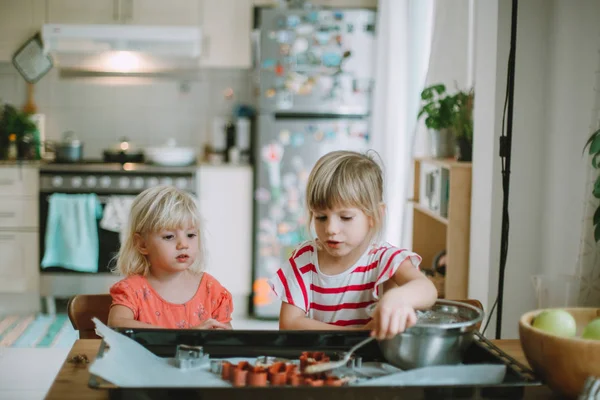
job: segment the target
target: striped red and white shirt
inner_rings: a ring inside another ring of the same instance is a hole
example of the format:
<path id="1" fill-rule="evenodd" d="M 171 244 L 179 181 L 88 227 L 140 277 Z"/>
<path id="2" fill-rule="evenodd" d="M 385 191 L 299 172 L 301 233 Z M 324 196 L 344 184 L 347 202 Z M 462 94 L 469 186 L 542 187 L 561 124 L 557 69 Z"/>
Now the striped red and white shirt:
<path id="1" fill-rule="evenodd" d="M 413 252 L 395 247 L 387 243 L 373 243 L 352 267 L 337 275 L 325 275 L 319 270 L 316 242 L 312 240 L 303 243 L 294 251 L 287 264 L 280 268 L 269 281 L 271 287 L 279 299 L 303 310 L 309 318 L 339 326 L 362 326 L 370 321 L 368 307 L 377 301 L 382 290 L 381 285 L 393 276 L 402 262 L 408 258 L 417 269 L 421 261 L 421 257 Z"/>

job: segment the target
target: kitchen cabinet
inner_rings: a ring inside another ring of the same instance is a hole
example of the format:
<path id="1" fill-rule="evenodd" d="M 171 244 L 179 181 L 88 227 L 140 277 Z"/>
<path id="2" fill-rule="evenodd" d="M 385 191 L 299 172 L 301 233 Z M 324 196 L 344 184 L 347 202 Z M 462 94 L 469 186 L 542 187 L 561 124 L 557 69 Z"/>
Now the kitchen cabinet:
<path id="1" fill-rule="evenodd" d="M 0 231 L 0 293 L 13 293 L 36 292 L 39 290 L 39 280 L 38 263 L 39 259 L 38 240 L 38 232 Z"/>
<path id="2" fill-rule="evenodd" d="M 47 23 L 96 24 L 126 24 L 149 25 L 198 25 L 200 21 L 201 0 L 96 0 L 92 1 L 72 0 L 47 0 L 48 18 Z"/>
<path id="3" fill-rule="evenodd" d="M 33 293 L 39 298 L 39 247 L 38 234 L 39 222 L 38 218 L 39 198 L 39 176 L 37 167 L 31 166 L 2 165 L 0 169 L 0 294 Z"/>
<path id="4" fill-rule="evenodd" d="M 45 18 L 45 0 L 0 0 L 0 62 L 7 62 L 11 61 L 13 53 L 20 48 L 25 42 L 28 39 L 40 30 Z"/>
<path id="5" fill-rule="evenodd" d="M 203 39 L 202 48 L 201 65 L 210 68 L 222 67 L 227 68 L 251 68 L 251 36 L 253 16 L 253 5 L 252 0 L 202 0 L 202 15 L 201 28 Z"/>
<path id="6" fill-rule="evenodd" d="M 252 168 L 248 166 L 220 165 L 204 165 L 199 168 L 197 175 L 197 189 L 200 212 L 204 221 L 203 231 L 204 235 L 204 247 L 207 251 L 206 260 L 207 272 L 214 276 L 232 294 L 234 305 L 234 315 L 247 315 L 247 305 L 251 294 L 252 264 L 252 220 L 253 198 L 252 194 L 253 178 Z"/>

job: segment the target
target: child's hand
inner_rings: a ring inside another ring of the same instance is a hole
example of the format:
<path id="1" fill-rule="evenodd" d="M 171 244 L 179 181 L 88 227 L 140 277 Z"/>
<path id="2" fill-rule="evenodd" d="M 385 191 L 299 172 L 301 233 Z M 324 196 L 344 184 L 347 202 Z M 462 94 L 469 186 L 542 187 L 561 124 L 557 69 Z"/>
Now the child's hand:
<path id="1" fill-rule="evenodd" d="M 207 319 L 200 324 L 192 328 L 195 329 L 203 330 L 214 329 L 232 329 L 230 325 L 226 324 L 225 324 L 214 319 Z"/>
<path id="2" fill-rule="evenodd" d="M 396 305 L 388 304 L 385 295 L 378 304 L 373 313 L 371 322 L 373 323 L 371 334 L 379 340 L 390 339 L 399 333 L 416 324 L 417 320 L 415 311 L 412 306 L 404 305 Z M 367 326 L 371 324 L 370 322 Z"/>

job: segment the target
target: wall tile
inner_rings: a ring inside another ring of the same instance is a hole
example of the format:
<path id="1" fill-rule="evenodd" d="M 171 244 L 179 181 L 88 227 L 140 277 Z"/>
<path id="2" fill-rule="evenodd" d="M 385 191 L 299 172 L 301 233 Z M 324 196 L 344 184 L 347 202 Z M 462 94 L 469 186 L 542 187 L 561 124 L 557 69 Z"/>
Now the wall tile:
<path id="1" fill-rule="evenodd" d="M 252 104 L 250 73 L 246 70 L 202 70 L 194 80 L 183 81 L 160 79 L 115 78 L 63 78 L 58 70 L 54 69 L 36 84 L 34 93 L 39 112 L 46 114 L 46 139 L 59 140 L 65 131 L 72 130 L 85 142 L 85 157 L 100 158 L 103 150 L 115 144 L 119 138 L 126 136 L 138 146 L 154 146 L 163 144 L 170 137 L 174 137 L 178 144 L 197 147 L 201 152 L 210 135 L 213 116 L 228 116 L 237 102 Z M 8 102 L 19 107 L 25 103 L 26 83 L 10 63 L 0 63 L 0 101 Z M 225 99 L 223 95 L 226 88 L 233 88 L 234 99 Z"/>

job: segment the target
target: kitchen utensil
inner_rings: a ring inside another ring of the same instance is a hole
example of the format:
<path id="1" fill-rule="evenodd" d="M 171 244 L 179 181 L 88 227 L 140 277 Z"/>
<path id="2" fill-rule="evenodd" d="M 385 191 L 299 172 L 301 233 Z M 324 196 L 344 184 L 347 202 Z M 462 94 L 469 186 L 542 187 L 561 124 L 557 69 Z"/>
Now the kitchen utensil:
<path id="1" fill-rule="evenodd" d="M 147 162 L 159 165 L 168 166 L 185 166 L 193 164 L 196 162 L 196 149 L 191 147 L 178 147 L 173 139 L 170 139 L 164 147 L 150 147 L 145 149 L 144 151 Z"/>
<path id="2" fill-rule="evenodd" d="M 103 151 L 103 160 L 106 162 L 112 162 L 124 164 L 125 163 L 139 163 L 144 162 L 145 158 L 143 151 L 135 148 L 135 146 L 131 143 L 127 137 L 122 137 L 119 142 L 111 148 Z"/>
<path id="3" fill-rule="evenodd" d="M 79 140 L 73 131 L 68 131 L 64 133 L 62 141 L 57 144 L 55 149 L 56 153 L 56 161 L 66 163 L 73 163 L 80 162 L 83 157 L 83 142 Z"/>
<path id="4" fill-rule="evenodd" d="M 32 37 L 21 47 L 15 52 L 12 58 L 12 62 L 15 67 L 27 82 L 31 84 L 35 83 L 45 75 L 53 66 L 53 61 L 50 55 L 44 53 L 42 40 L 40 34 L 38 33 Z"/>
<path id="5" fill-rule="evenodd" d="M 387 361 L 402 369 L 411 369 L 425 366 L 455 364 L 461 363 L 464 352 L 473 340 L 473 333 L 483 318 L 483 310 L 466 303 L 448 300 L 438 299 L 431 309 L 417 312 L 417 324 L 392 338 L 378 341 L 380 348 Z"/>
<path id="6" fill-rule="evenodd" d="M 37 107 L 34 100 L 34 84 L 32 83 L 28 83 L 27 86 L 27 97 L 25 105 L 23 107 L 23 111 L 27 113 L 28 114 L 35 114 L 37 111 Z"/>
<path id="7" fill-rule="evenodd" d="M 576 398 L 584 391 L 585 382 L 588 377 L 600 377 L 600 340 L 583 339 L 579 337 L 587 324 L 591 321 L 600 317 L 600 308 L 594 307 L 580 307 L 578 308 L 562 308 L 573 316 L 576 322 L 576 337 L 569 338 L 554 335 L 533 327 L 532 323 L 534 319 L 543 309 L 533 310 L 522 315 L 519 321 L 519 335 L 522 348 L 528 362 L 533 370 L 540 379 L 548 384 L 550 388 L 568 398 Z"/>
<path id="8" fill-rule="evenodd" d="M 348 362 L 355 351 L 361 347 L 375 339 L 375 337 L 369 337 L 352 347 L 349 351 L 345 353 L 344 357 L 340 360 L 336 361 L 317 364 L 307 366 L 303 372 L 307 374 L 317 374 L 344 366 Z"/>

